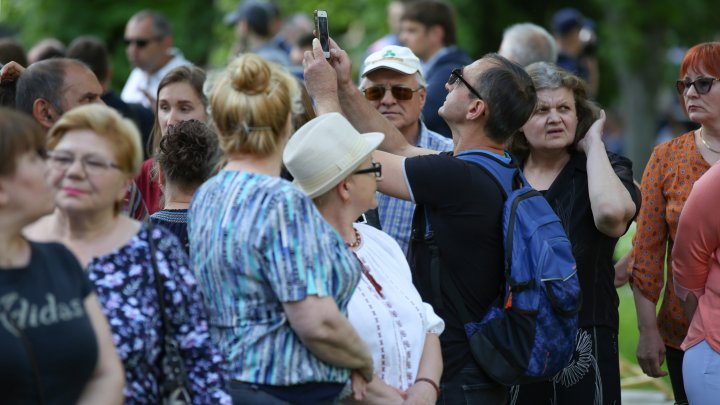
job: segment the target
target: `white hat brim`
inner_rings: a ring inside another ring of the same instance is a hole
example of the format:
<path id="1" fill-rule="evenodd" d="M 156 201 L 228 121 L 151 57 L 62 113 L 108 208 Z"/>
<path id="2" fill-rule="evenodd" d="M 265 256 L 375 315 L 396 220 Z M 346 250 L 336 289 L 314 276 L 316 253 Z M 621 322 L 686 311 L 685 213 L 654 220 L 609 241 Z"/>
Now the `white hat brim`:
<path id="1" fill-rule="evenodd" d="M 384 139 L 385 135 L 379 132 L 362 133 L 361 135 L 366 142 L 361 152 L 354 161 L 341 171 L 329 178 L 321 184 L 317 185 L 311 189 L 305 188 L 296 180 L 292 183 L 312 199 L 317 197 L 325 193 L 331 189 L 343 179 L 347 177 L 369 156 L 377 149 Z"/>
<path id="2" fill-rule="evenodd" d="M 365 66 L 361 77 L 364 77 L 368 74 L 376 70 L 383 69 L 388 69 L 396 71 L 405 74 L 413 74 L 419 71 L 418 70 L 403 63 L 396 61 L 388 60 L 383 61 L 379 61 Z"/>

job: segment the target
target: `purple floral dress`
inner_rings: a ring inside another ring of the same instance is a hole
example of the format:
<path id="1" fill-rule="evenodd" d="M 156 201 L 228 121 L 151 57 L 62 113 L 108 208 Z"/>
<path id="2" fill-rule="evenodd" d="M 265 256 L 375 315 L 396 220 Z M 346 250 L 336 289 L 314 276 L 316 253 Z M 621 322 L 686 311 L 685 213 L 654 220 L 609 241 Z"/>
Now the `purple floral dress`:
<path id="1" fill-rule="evenodd" d="M 160 388 L 163 377 L 160 362 L 163 332 L 154 274 L 151 263 L 147 229 L 144 223 L 139 232 L 125 245 L 110 254 L 92 259 L 87 270 L 111 327 L 115 344 L 125 369 L 126 384 L 124 393 L 126 404 L 160 404 Z M 166 311 L 185 366 L 195 404 L 232 404 L 231 399 L 225 391 L 225 371 L 219 355 L 209 336 L 206 311 L 193 273 L 188 264 L 188 258 L 176 237 L 160 226 L 154 226 L 152 236 L 156 249 L 156 260 L 164 285 Z"/>

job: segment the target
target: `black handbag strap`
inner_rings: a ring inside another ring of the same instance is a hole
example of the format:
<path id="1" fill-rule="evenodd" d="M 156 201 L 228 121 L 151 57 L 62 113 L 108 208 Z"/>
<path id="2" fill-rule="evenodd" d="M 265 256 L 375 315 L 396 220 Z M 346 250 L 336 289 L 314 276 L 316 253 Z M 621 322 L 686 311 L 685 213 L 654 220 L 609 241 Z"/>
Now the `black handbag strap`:
<path id="1" fill-rule="evenodd" d="M 148 219 L 146 222 L 148 237 L 148 242 L 150 253 L 151 265 L 153 270 L 155 282 L 155 286 L 158 297 L 159 308 L 161 316 L 163 327 L 164 342 L 163 347 L 164 355 L 167 356 L 179 355 L 177 343 L 173 337 L 172 333 L 172 329 L 165 310 L 166 308 L 164 296 L 164 286 L 161 280 L 161 275 L 158 267 L 156 255 L 156 247 L 152 236 L 153 230 L 152 222 Z M 187 381 L 188 381 L 186 373 L 181 363 L 172 365 L 175 376 L 179 379 L 178 383 L 184 386 L 188 386 Z M 175 353 L 168 353 L 169 347 Z"/>
<path id="2" fill-rule="evenodd" d="M 162 321 L 165 339 L 168 339 L 171 335 L 170 325 L 165 311 L 164 288 L 158 266 L 156 256 L 156 247 L 153 238 L 153 227 L 152 222 L 148 220 L 146 222 L 148 237 L 148 242 L 150 254 L 151 266 L 153 270 L 156 292 L 158 296 L 159 309 Z"/>
<path id="3" fill-rule="evenodd" d="M 31 365 L 33 376 L 36 386 L 36 397 L 39 405 L 43 405 L 47 403 L 44 393 L 40 371 L 34 351 L 32 350 L 32 346 L 28 338 L 23 329 L 19 327 L 8 311 L 3 311 L 4 316 L 14 329 L 17 330 Z"/>

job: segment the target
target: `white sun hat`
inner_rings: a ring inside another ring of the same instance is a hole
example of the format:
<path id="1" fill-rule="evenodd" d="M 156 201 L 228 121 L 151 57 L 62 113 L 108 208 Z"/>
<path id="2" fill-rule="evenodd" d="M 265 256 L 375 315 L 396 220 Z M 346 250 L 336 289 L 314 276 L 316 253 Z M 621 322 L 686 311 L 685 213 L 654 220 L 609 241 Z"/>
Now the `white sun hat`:
<path id="1" fill-rule="evenodd" d="M 348 176 L 377 148 L 384 138 L 384 134 L 379 132 L 360 134 L 340 113 L 328 113 L 320 116 L 306 123 L 290 138 L 283 152 L 283 161 L 287 169 L 294 176 L 294 184 L 311 198 L 322 195 Z"/>

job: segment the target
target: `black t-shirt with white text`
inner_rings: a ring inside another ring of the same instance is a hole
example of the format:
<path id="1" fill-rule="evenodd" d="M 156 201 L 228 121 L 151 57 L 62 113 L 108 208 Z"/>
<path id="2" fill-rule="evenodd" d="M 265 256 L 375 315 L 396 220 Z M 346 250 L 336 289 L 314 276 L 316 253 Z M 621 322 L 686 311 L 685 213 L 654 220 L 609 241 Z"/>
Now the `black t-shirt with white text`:
<path id="1" fill-rule="evenodd" d="M 84 300 L 94 290 L 74 255 L 59 243 L 30 243 L 32 251 L 29 265 L 21 268 L 0 268 L 0 403 L 5 404 L 30 404 L 38 402 L 38 391 L 43 395 L 46 404 L 75 404 L 96 367 L 98 356 L 98 347 L 95 334 L 84 306 Z M 35 374 L 39 370 L 39 381 Z"/>

